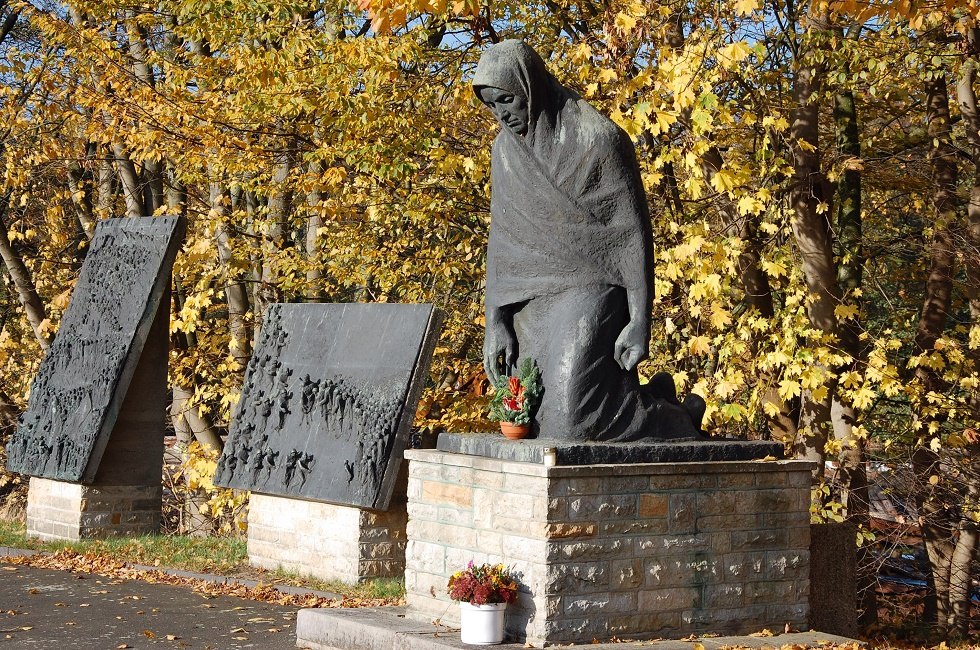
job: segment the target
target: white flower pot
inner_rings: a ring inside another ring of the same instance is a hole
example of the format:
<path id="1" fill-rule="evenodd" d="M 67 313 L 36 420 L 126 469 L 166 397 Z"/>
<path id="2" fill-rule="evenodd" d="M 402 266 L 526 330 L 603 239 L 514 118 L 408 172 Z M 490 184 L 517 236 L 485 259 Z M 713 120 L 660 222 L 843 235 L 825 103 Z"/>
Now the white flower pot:
<path id="1" fill-rule="evenodd" d="M 485 645 L 498 644 L 503 641 L 504 631 L 504 614 L 507 603 L 499 603 L 480 605 L 475 605 L 460 601 L 461 641 L 467 644 Z"/>

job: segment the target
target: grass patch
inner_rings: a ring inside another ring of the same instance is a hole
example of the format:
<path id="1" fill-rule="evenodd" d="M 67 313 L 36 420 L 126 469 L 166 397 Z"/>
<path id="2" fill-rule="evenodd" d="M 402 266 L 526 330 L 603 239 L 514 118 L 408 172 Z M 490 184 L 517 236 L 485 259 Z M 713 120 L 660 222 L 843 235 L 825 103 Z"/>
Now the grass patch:
<path id="1" fill-rule="evenodd" d="M 251 567 L 248 562 L 246 540 L 224 537 L 197 537 L 154 535 L 98 540 L 44 542 L 26 536 L 24 524 L 0 520 L 0 546 L 55 552 L 66 548 L 76 552 L 106 555 L 123 562 L 206 573 L 226 575 L 269 583 L 287 584 L 317 591 L 337 593 L 355 598 L 374 599 L 403 597 L 405 592 L 403 579 L 375 579 L 355 585 L 317 579 L 282 570 L 266 571 Z"/>
<path id="2" fill-rule="evenodd" d="M 32 549 L 39 550 L 44 548 L 44 543 L 39 540 L 27 538 L 25 532 L 25 525 L 19 522 L 13 521 L 8 521 L 0 519 L 0 546 L 10 547 L 24 549 Z"/>
<path id="3" fill-rule="evenodd" d="M 403 578 L 382 578 L 375 579 L 363 585 L 368 591 L 367 598 L 401 598 L 405 596 L 405 586 Z"/>
<path id="4" fill-rule="evenodd" d="M 270 572 L 272 578 L 271 582 L 302 587 L 322 592 L 330 592 L 344 595 L 352 598 L 375 599 L 396 599 L 404 597 L 405 593 L 404 579 L 400 578 L 375 578 L 355 585 L 334 581 L 329 581 L 307 576 L 302 576 L 294 572 L 278 569 Z"/>
<path id="5" fill-rule="evenodd" d="M 91 553 L 110 556 L 117 560 L 131 563 L 201 572 L 223 573 L 247 564 L 246 542 L 242 539 L 226 537 L 198 537 L 151 535 L 93 540 L 45 542 L 26 537 L 24 526 L 20 523 L 0 521 L 0 546 L 56 552 L 63 549 L 70 549 L 82 554 Z"/>

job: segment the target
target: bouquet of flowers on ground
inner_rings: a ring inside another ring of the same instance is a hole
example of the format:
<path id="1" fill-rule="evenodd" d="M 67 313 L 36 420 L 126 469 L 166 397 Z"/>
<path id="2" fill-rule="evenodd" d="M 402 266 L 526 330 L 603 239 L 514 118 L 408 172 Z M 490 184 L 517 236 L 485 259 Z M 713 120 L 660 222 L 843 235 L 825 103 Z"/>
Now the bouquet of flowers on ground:
<path id="1" fill-rule="evenodd" d="M 529 424 L 532 416 L 539 403 L 542 391 L 541 376 L 540 370 L 533 359 L 527 358 L 521 363 L 516 376 L 501 376 L 495 385 L 495 391 L 490 403 L 489 418 L 498 421 L 522 425 Z"/>
<path id="2" fill-rule="evenodd" d="M 465 569 L 454 573 L 449 579 L 447 592 L 452 600 L 468 602 L 473 605 L 479 605 L 499 603 L 511 603 L 517 601 L 517 583 L 506 568 L 501 564 L 492 565 L 487 563 L 477 566 L 471 560 Z"/>

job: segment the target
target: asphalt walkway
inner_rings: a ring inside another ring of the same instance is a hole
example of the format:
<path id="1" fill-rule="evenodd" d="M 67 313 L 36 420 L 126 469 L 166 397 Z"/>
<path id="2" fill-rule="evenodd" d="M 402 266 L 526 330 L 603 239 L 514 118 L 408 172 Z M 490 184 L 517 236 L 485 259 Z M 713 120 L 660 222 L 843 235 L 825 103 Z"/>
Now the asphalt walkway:
<path id="1" fill-rule="evenodd" d="M 53 650 L 101 650 L 167 647 L 217 650 L 254 648 L 266 650 L 288 650 L 296 647 L 295 625 L 298 608 L 223 596 L 206 596 L 183 587 L 22 566 L 0 564 L 0 647 Z"/>

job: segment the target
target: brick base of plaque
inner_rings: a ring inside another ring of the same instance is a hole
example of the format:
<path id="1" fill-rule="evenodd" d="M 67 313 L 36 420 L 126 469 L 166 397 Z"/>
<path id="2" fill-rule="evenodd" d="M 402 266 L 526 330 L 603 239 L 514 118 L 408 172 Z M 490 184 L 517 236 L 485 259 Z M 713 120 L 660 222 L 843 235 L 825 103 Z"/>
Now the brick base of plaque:
<path id="1" fill-rule="evenodd" d="M 298 499 L 253 493 L 249 504 L 248 527 L 248 551 L 250 563 L 258 568 L 275 569 L 279 568 L 305 575 L 352 584 L 372 578 L 401 576 L 405 568 L 405 556 L 407 512 L 404 500 L 394 502 L 390 510 L 386 512 Z"/>
<path id="2" fill-rule="evenodd" d="M 88 485 L 31 477 L 29 487 L 27 510 L 27 536 L 49 541 L 102 538 L 159 533 L 161 520 L 162 486 L 120 486 Z"/>
<path id="3" fill-rule="evenodd" d="M 808 508 L 811 463 L 799 461 L 737 461 L 550 466 L 430 450 L 412 450 L 404 454 L 410 461 L 408 543 L 405 574 L 409 618 L 458 625 L 458 608 L 446 595 L 447 578 L 470 562 L 503 562 L 519 574 L 522 587 L 519 602 L 506 609 L 507 638 L 539 645 L 625 638 L 683 637 L 693 633 L 744 634 L 766 629 L 807 629 L 810 533 Z"/>

